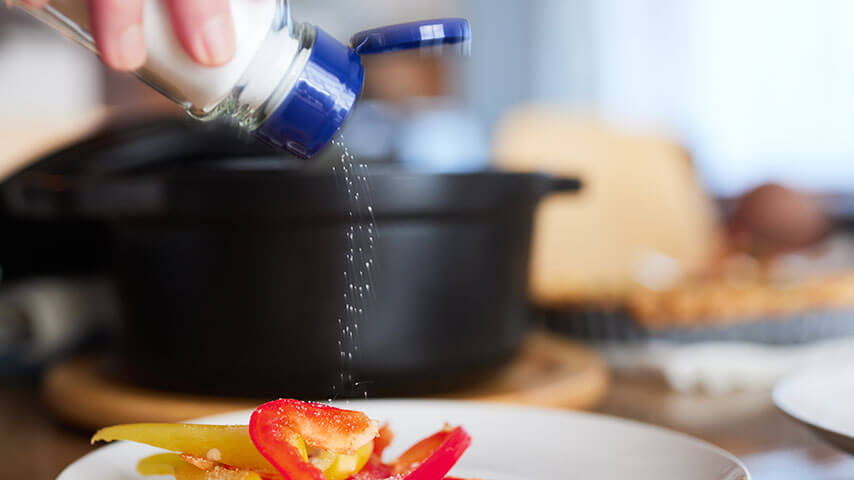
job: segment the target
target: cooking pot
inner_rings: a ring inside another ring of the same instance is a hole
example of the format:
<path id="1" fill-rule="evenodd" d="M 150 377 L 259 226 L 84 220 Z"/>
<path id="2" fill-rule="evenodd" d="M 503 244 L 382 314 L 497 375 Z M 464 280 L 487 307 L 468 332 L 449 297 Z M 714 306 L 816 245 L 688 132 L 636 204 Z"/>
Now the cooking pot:
<path id="1" fill-rule="evenodd" d="M 182 122 L 160 121 L 108 132 L 51 155 L 12 178 L 2 191 L 9 210 L 20 216 L 57 219 L 80 218 L 99 220 L 109 227 L 112 241 L 112 269 L 120 303 L 122 332 L 116 350 L 116 371 L 132 382 L 149 387 L 214 394 L 315 397 L 369 393 L 384 395 L 418 394 L 456 387 L 482 377 L 513 356 L 525 336 L 530 314 L 526 295 L 530 239 L 536 203 L 549 192 L 577 190 L 580 182 L 541 175 L 490 171 L 450 174 L 413 172 L 387 167 L 366 168 L 373 212 L 351 201 L 338 176 L 320 163 L 306 164 L 234 138 L 228 129 L 192 127 Z M 347 367 L 360 388 L 340 385 L 339 320 L 345 312 L 347 231 L 351 224 L 364 225 L 376 219 L 374 295 L 358 325 L 358 352 Z"/>

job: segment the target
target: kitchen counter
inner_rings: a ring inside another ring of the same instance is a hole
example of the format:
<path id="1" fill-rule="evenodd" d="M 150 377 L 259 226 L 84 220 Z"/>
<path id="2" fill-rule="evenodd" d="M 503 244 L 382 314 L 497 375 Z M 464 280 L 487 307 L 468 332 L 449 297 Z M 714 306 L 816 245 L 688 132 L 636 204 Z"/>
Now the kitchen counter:
<path id="1" fill-rule="evenodd" d="M 47 415 L 46 411 L 41 405 L 37 392 L 31 390 L 8 387 L 0 387 L 0 435 L 0 478 L 12 480 L 46 480 L 53 479 L 65 466 L 92 449 L 88 441 L 88 432 L 75 431 L 58 425 Z"/>
<path id="2" fill-rule="evenodd" d="M 774 409 L 767 393 L 730 395 L 717 397 L 673 393 L 654 381 L 616 378 L 610 393 L 597 411 L 673 428 L 700 437 L 732 452 L 745 460 L 756 480 L 801 480 L 854 478 L 854 459 L 823 445 L 803 429 Z M 0 387 L 0 450 L 0 478 L 37 480 L 52 479 L 69 463 L 92 449 L 88 442 L 89 433 L 68 428 L 54 422 L 42 406 L 37 392 L 32 390 Z"/>
<path id="3" fill-rule="evenodd" d="M 737 393 L 715 396 L 677 393 L 655 380 L 616 378 L 608 395 L 597 411 L 666 427 L 703 439 L 735 454 L 744 461 L 755 480 L 836 480 L 854 478 L 854 456 L 843 453 L 821 442 L 804 427 L 784 415 L 771 403 L 770 392 Z"/>

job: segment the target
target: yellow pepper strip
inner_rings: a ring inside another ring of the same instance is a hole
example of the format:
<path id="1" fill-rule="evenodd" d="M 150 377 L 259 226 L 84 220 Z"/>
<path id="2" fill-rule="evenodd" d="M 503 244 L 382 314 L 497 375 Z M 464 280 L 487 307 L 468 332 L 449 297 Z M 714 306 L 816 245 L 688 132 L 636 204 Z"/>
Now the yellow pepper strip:
<path id="1" fill-rule="evenodd" d="M 274 468 L 256 449 L 249 436 L 247 426 L 226 426 L 218 425 L 141 423 L 112 426 L 98 430 L 92 438 L 91 442 L 123 440 L 132 441 L 217 462 L 243 470 L 252 471 L 269 478 L 281 478 Z M 363 468 L 373 451 L 374 445 L 372 441 L 362 447 L 354 455 L 346 455 L 323 451 L 324 463 L 330 465 L 322 470 L 327 480 L 345 480 Z M 146 458 L 139 463 L 138 468 L 161 468 L 160 472 L 146 473 L 140 470 L 142 475 L 172 474 L 174 467 L 170 459 L 175 458 L 183 471 L 185 465 L 204 473 L 175 454 L 164 454 Z M 309 460 L 306 444 L 300 436 L 295 434 L 290 441 L 298 450 L 305 461 Z M 188 470 L 186 475 L 192 475 L 194 471 Z M 193 480 L 200 477 L 185 477 Z"/>
<path id="2" fill-rule="evenodd" d="M 177 454 L 171 453 L 165 453 L 163 454 L 158 454 L 146 457 L 139 461 L 137 465 L 137 470 L 142 476 L 161 475 L 173 475 L 175 468 L 181 464 L 187 464 Z"/>
<path id="3" fill-rule="evenodd" d="M 308 447 L 308 461 L 318 469 L 324 471 L 330 467 L 335 461 L 337 457 L 335 453 L 325 450 L 318 449 L 313 447 Z"/>
<path id="4" fill-rule="evenodd" d="M 262 480 L 258 473 L 242 470 L 231 470 L 217 465 L 208 471 L 197 468 L 181 459 L 177 454 L 168 453 L 150 456 L 140 460 L 137 466 L 137 471 L 143 476 L 156 475 L 172 475 L 178 480 Z"/>
<path id="5" fill-rule="evenodd" d="M 96 432 L 91 442 L 102 441 L 127 440 L 211 460 L 241 469 L 254 471 L 266 476 L 278 477 L 278 473 L 274 468 L 256 449 L 249 436 L 247 426 L 228 426 L 216 425 L 139 423 L 113 426 L 104 428 Z M 300 437 L 293 442 L 304 458 L 307 458 L 305 445 Z"/>
<path id="6" fill-rule="evenodd" d="M 367 462 L 373 452 L 374 444 L 373 440 L 362 447 L 353 455 L 348 455 L 338 454 L 332 464 L 324 470 L 324 476 L 329 480 L 345 480 L 362 469 Z"/>

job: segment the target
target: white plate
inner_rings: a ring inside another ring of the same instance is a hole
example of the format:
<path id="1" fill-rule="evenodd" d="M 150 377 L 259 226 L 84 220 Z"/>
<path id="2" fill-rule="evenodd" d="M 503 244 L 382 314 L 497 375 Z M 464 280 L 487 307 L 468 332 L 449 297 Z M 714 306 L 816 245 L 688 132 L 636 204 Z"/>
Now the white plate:
<path id="1" fill-rule="evenodd" d="M 371 417 L 390 421 L 395 438 L 388 454 L 393 457 L 414 442 L 436 431 L 446 422 L 463 425 L 473 437 L 473 442 L 453 471 L 458 476 L 498 480 L 594 479 L 675 480 L 746 480 L 750 478 L 743 464 L 731 454 L 694 438 L 643 424 L 606 416 L 553 410 L 447 401 L 412 400 L 364 400 L 337 405 L 367 412 Z M 99 449 L 81 458 L 61 473 L 58 480 L 136 480 L 135 464 L 141 458 L 158 450 L 147 446 L 120 442 Z M 247 424 L 250 412 L 243 411 L 202 419 L 204 423 Z"/>
<path id="2" fill-rule="evenodd" d="M 773 399 L 776 406 L 789 416 L 812 429 L 823 438 L 837 447 L 854 454 L 854 367 L 842 367 L 837 364 L 832 367 L 816 367 L 792 373 L 778 382 L 773 391 Z"/>

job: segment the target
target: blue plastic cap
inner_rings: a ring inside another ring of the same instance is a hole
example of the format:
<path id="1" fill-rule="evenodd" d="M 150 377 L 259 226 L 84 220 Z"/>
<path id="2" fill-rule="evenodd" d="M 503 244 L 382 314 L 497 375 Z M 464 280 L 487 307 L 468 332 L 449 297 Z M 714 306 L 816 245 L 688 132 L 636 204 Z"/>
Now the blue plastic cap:
<path id="1" fill-rule="evenodd" d="M 360 94 L 364 80 L 364 70 L 361 64 L 360 55 L 446 44 L 459 44 L 468 41 L 471 36 L 469 22 L 463 19 L 439 19 L 401 24 L 361 32 L 352 37 L 353 48 L 344 45 L 317 27 L 315 38 L 307 64 L 288 95 L 270 116 L 255 132 L 256 137 L 274 146 L 285 149 L 302 158 L 310 158 L 324 147 L 332 138 L 344 122 Z"/>
<path id="2" fill-rule="evenodd" d="M 358 54 L 317 27 L 315 40 L 307 64 L 290 93 L 264 123 L 256 130 L 255 135 L 269 144 L 285 149 L 302 158 L 310 158 L 329 142 L 344 122 L 361 92 L 364 79 L 364 71 Z"/>
<path id="3" fill-rule="evenodd" d="M 468 21 L 460 18 L 443 18 L 445 19 L 426 20 L 382 27 L 360 32 L 354 35 L 351 40 L 351 46 L 359 55 L 372 54 L 431 46 L 464 43 L 471 39 L 471 29 Z"/>

